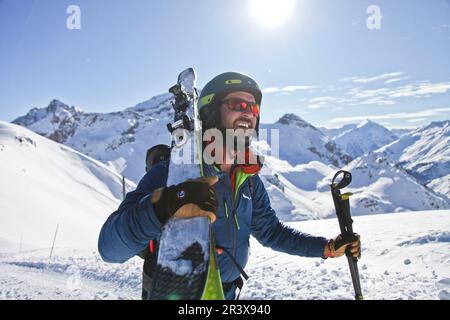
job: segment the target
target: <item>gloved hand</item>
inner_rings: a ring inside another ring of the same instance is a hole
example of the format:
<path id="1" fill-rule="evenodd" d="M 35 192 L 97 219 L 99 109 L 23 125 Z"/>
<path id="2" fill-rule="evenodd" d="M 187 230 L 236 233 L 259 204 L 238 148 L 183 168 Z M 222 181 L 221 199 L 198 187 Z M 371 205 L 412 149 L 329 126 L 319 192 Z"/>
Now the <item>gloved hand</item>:
<path id="1" fill-rule="evenodd" d="M 217 202 L 216 192 L 212 187 L 219 179 L 214 176 L 212 177 L 204 177 L 193 180 L 188 180 L 180 184 L 155 190 L 152 196 L 151 202 L 153 203 L 154 210 L 156 215 L 163 225 L 173 216 L 178 218 L 205 217 L 209 217 L 212 223 L 216 220 Z"/>
<path id="2" fill-rule="evenodd" d="M 333 258 L 340 257 L 344 255 L 348 246 L 351 246 L 351 251 L 352 256 L 359 259 L 361 256 L 361 249 L 360 236 L 355 233 L 354 234 L 346 235 L 345 236 L 341 234 L 334 239 L 330 239 L 325 246 L 324 251 L 324 258 L 329 258 L 327 257 Z"/>

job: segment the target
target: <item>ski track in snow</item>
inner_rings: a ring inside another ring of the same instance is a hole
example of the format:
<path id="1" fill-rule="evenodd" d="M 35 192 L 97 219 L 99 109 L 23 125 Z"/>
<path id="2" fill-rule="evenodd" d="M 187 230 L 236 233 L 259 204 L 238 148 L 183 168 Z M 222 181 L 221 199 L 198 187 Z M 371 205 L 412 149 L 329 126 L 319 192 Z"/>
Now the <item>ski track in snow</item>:
<path id="1" fill-rule="evenodd" d="M 387 214 L 373 216 L 355 217 L 354 229 L 362 235 L 363 251 L 359 266 L 363 294 L 366 299 L 450 299 L 450 210 Z M 95 250 L 57 248 L 52 259 L 48 259 L 49 249 L 43 249 L 13 254 L 0 254 L 0 299 L 140 299 L 142 260 L 136 257 L 123 264 L 110 264 L 103 262 Z M 275 299 L 290 300 L 313 299 L 353 299 L 353 289 L 346 258 L 324 260 L 292 256 L 264 248 L 252 237 L 251 242 L 251 255 L 246 269 L 250 277 L 243 288 L 242 299 Z M 304 232 L 329 237 L 337 235 L 338 225 L 335 219 L 295 222 L 290 225 Z"/>
<path id="2" fill-rule="evenodd" d="M 68 250 L 58 249 L 63 253 L 59 255 L 57 249 L 56 254 L 51 260 L 47 257 L 49 250 L 41 250 L 12 255 L 1 255 L 0 260 L 0 299 L 55 299 L 59 300 L 74 299 L 89 300 L 98 299 L 102 300 L 109 299 L 115 300 L 120 299 L 140 299 L 141 273 L 141 262 L 137 257 L 122 265 L 104 263 L 95 251 L 79 250 Z"/>

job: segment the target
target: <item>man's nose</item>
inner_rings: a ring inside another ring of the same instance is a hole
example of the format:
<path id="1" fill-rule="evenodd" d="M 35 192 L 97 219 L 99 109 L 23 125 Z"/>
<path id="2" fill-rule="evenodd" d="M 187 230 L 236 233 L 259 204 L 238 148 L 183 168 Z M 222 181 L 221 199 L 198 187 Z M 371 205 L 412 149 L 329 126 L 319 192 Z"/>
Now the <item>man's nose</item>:
<path id="1" fill-rule="evenodd" d="M 248 112 L 245 112 L 241 115 L 244 115 L 242 116 L 249 119 L 250 120 L 251 120 L 255 118 L 254 114 L 250 111 L 246 111 Z"/>

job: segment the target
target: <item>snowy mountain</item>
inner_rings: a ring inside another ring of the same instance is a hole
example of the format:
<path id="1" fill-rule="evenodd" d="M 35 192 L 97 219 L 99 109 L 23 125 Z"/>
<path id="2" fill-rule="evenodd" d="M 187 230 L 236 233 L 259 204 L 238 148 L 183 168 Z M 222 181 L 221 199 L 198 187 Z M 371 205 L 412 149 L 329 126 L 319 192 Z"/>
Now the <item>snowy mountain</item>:
<path id="1" fill-rule="evenodd" d="M 370 120 L 366 120 L 355 127 L 342 132 L 334 137 L 333 140 L 340 148 L 354 159 L 367 153 L 375 150 L 398 139 L 399 138 L 384 127 Z"/>
<path id="2" fill-rule="evenodd" d="M 148 148 L 159 143 L 170 144 L 170 135 L 165 126 L 172 118 L 173 110 L 170 103 L 171 94 L 163 94 L 123 111 L 103 114 L 99 113 L 86 113 L 77 108 L 71 107 L 57 100 L 53 100 L 48 107 L 39 109 L 32 109 L 28 114 L 13 121 L 13 123 L 18 124 L 53 140 L 64 144 L 82 153 L 107 164 L 111 168 L 125 176 L 136 183 L 141 179 L 145 172 L 145 155 Z"/>
<path id="3" fill-rule="evenodd" d="M 60 143 L 65 143 L 70 136 L 73 135 L 82 114 L 82 111 L 74 106 L 70 107 L 57 100 L 52 100 L 46 109 L 32 108 L 25 116 L 17 118 L 13 123 L 26 127 L 44 136 L 46 136 L 50 139 Z"/>
<path id="4" fill-rule="evenodd" d="M 429 188 L 438 193 L 446 196 L 450 199 L 450 174 L 448 174 L 444 176 L 439 178 L 434 179 L 426 185 Z"/>
<path id="5" fill-rule="evenodd" d="M 330 141 L 322 135 L 318 134 L 318 130 L 295 115 L 287 115 L 273 125 L 264 125 L 263 127 L 269 129 L 275 128 L 280 129 L 280 160 L 268 156 L 265 163 L 267 174 L 262 176 L 272 201 L 284 208 L 294 207 L 290 210 L 284 210 L 280 217 L 285 221 L 317 219 L 330 217 L 335 214 L 329 187 L 332 178 L 339 167 L 352 172 L 354 177 L 350 188 L 354 195 L 351 202 L 351 208 L 355 215 L 359 215 L 391 212 L 425 210 L 442 209 L 450 208 L 450 199 L 424 186 L 387 155 L 382 153 L 374 153 L 369 151 L 395 138 L 387 129 L 372 122 L 365 122 L 342 133 L 341 138 L 351 141 L 350 137 L 360 142 L 361 148 L 367 148 L 367 152 L 346 165 L 333 166 L 333 160 L 338 160 L 339 156 L 333 159 L 313 158 L 316 154 L 310 152 L 309 146 L 325 146 Z M 295 137 L 305 137 L 298 145 Z M 279 196 L 274 201 L 277 189 L 284 197 Z M 300 159 L 300 164 L 296 164 L 295 159 Z M 367 137 L 371 137 L 376 142 L 372 142 Z M 414 199 L 410 200 L 412 194 Z"/>
<path id="6" fill-rule="evenodd" d="M 370 153 L 356 159 L 343 169 L 351 172 L 353 177 L 352 183 L 347 190 L 355 194 L 351 198 L 352 211 L 355 215 L 388 212 L 413 211 L 423 210 L 444 209 L 450 208 L 450 199 L 442 195 L 440 195 L 421 185 L 418 181 L 399 166 L 394 163 L 390 159 L 385 153 L 378 152 L 376 153 Z M 329 182 L 326 178 L 318 188 L 318 190 L 328 189 Z"/>
<path id="7" fill-rule="evenodd" d="M 342 169 L 352 172 L 353 180 L 347 191 L 354 193 L 350 200 L 351 212 L 355 215 L 378 214 L 388 212 L 394 212 L 441 209 L 450 209 L 450 200 L 445 196 L 438 194 L 426 187 L 389 159 L 386 155 L 370 153 L 354 160 Z M 312 161 L 307 164 L 293 166 L 286 161 L 266 156 L 265 163 L 266 167 L 262 177 L 268 191 L 272 203 L 280 218 L 285 221 L 307 220 L 328 218 L 336 215 L 330 192 L 331 180 L 337 170 L 318 161 Z"/>
<path id="8" fill-rule="evenodd" d="M 450 210 L 394 213 L 372 216 L 354 217 L 354 230 L 361 234 L 362 248 L 362 257 L 358 264 L 363 295 L 366 300 L 401 299 L 433 299 L 450 299 L 450 272 L 448 265 L 450 246 Z M 52 260 L 48 260 L 48 250 L 38 250 L 19 253 L 0 254 L 0 299 L 141 299 L 142 259 L 135 257 L 123 264 L 109 264 L 102 261 L 93 245 L 91 249 L 63 248 L 56 246 Z M 335 259 L 306 258 L 288 255 L 261 246 L 255 239 L 251 238 L 251 253 L 246 270 L 250 277 L 245 284 L 241 295 L 242 299 L 289 300 L 318 299 L 322 300 L 353 299 L 353 292 L 347 260 L 343 258 Z M 322 220 L 288 223 L 291 227 L 310 234 L 332 238 L 339 232 L 337 219 Z"/>
<path id="9" fill-rule="evenodd" d="M 98 161 L 88 157 L 70 148 L 43 137 L 25 128 L 0 121 L 0 175 L 2 182 L 0 186 L 0 246 L 3 252 L 9 249 L 19 250 L 20 241 L 24 250 L 35 248 L 50 247 L 58 223 L 59 224 L 56 244 L 60 246 L 74 246 L 79 247 L 95 245 L 99 230 L 108 215 L 116 209 L 122 198 L 122 177 Z M 134 188 L 134 184 L 127 180 L 127 190 Z"/>
<path id="10" fill-rule="evenodd" d="M 343 153 L 335 143 L 318 129 L 294 114 L 286 114 L 273 124 L 261 124 L 261 129 L 266 129 L 268 133 L 267 140 L 270 146 L 271 140 L 270 130 L 274 129 L 279 130 L 279 158 L 287 161 L 293 165 L 309 163 L 311 161 L 319 161 L 336 167 L 340 167 L 348 163 L 352 160 L 347 154 Z"/>
<path id="11" fill-rule="evenodd" d="M 116 209 L 122 197 L 121 177 L 115 170 L 139 180 L 144 172 L 144 158 L 147 147 L 171 141 L 165 126 L 171 119 L 170 95 L 161 95 L 123 111 L 105 114 L 87 113 L 54 100 L 47 108 L 35 109 L 14 121 L 41 134 L 37 134 L 23 127 L 0 122 L 0 246 L 0 299 L 139 299 L 142 274 L 142 260 L 136 257 L 121 265 L 103 263 L 96 249 L 98 233 L 107 216 Z M 285 221 L 314 220 L 288 223 L 301 231 L 330 238 L 340 233 L 336 219 L 315 220 L 335 216 L 329 185 L 338 167 L 353 172 L 353 182 L 344 190 L 354 193 L 350 199 L 355 231 L 362 235 L 362 259 L 360 263 L 361 285 L 366 299 L 450 299 L 449 247 L 450 213 L 450 203 L 449 197 L 438 193 L 448 194 L 450 179 L 448 167 L 449 147 L 448 139 L 449 121 L 436 122 L 407 134 L 383 147 L 353 160 L 322 132 L 295 115 L 286 115 L 274 124 L 262 124 L 263 129 L 280 129 L 280 159 L 267 156 L 261 176 L 278 217 Z M 290 256 L 262 247 L 253 237 L 251 243 L 252 252 L 246 270 L 251 276 L 242 293 L 243 299 L 352 299 L 353 293 L 346 259 L 315 259 Z M 59 227 L 53 259 L 47 258 L 57 223 Z M 134 189 L 135 185 L 128 180 L 127 191 Z M 358 128 L 346 129 L 347 134 Z M 422 177 L 429 183 L 424 187 Z M 97 159 L 85 156 L 84 151 Z M 56 143 L 40 135 L 65 144 Z M 398 212 L 428 210 L 421 212 Z"/>
<path id="12" fill-rule="evenodd" d="M 437 121 L 404 135 L 399 139 L 375 151 L 386 154 L 392 161 L 396 162 L 424 185 L 450 198 L 450 133 L 450 120 L 444 121 Z"/>
<path id="13" fill-rule="evenodd" d="M 319 127 L 320 130 L 326 135 L 332 139 L 342 134 L 347 131 L 354 129 L 359 125 L 355 124 L 347 124 L 339 128 L 334 128 L 330 129 L 325 127 Z M 398 137 L 399 137 L 412 131 L 412 129 L 402 128 L 398 129 L 388 129 L 392 134 Z"/>
<path id="14" fill-rule="evenodd" d="M 13 121 L 13 123 L 24 126 L 42 135 L 71 147 L 89 156 L 106 163 L 112 168 L 137 183 L 142 177 L 144 173 L 144 162 L 146 151 L 149 147 L 161 143 L 170 144 L 170 136 L 165 125 L 171 121 L 173 112 L 170 101 L 171 94 L 163 94 L 120 112 L 103 114 L 93 113 L 84 113 L 80 109 L 68 106 L 56 100 L 52 101 L 48 107 L 40 109 L 32 109 L 28 114 Z M 280 158 L 287 160 L 293 164 L 307 163 L 311 161 L 319 161 L 338 167 L 346 164 L 351 161 L 350 157 L 340 151 L 334 143 L 319 130 L 295 115 L 287 114 L 281 118 L 274 124 L 261 124 L 261 129 L 280 129 Z M 267 138 L 270 144 L 271 139 L 270 130 Z"/>
<path id="15" fill-rule="evenodd" d="M 31 110 L 26 116 L 18 118 L 13 122 L 26 126 L 32 130 L 62 143 L 107 164 L 111 168 L 137 183 L 144 174 L 144 159 L 147 148 L 160 143 L 170 144 L 170 136 L 167 131 L 166 124 L 171 121 L 173 112 L 169 94 L 163 94 L 123 111 L 104 114 L 83 112 L 78 108 L 68 106 L 56 100 L 52 101 L 47 108 Z M 328 188 L 318 190 L 318 187 L 329 181 L 338 168 L 342 168 L 352 160 L 334 141 L 319 130 L 296 115 L 287 114 L 273 124 L 261 124 L 261 129 L 267 129 L 267 143 L 271 143 L 270 129 L 279 129 L 279 159 L 267 157 L 262 177 L 274 207 L 281 219 L 287 221 L 324 218 L 334 214 Z M 361 142 L 361 149 L 369 150 L 383 144 L 386 136 L 390 142 L 393 136 L 384 128 L 372 122 L 365 122 L 358 126 L 349 126 L 339 135 L 342 140 L 354 138 Z M 444 201 L 424 201 L 411 206 L 403 206 L 403 198 L 394 197 L 394 192 L 382 193 L 383 202 L 370 210 L 363 204 L 352 208 L 362 214 L 387 211 L 420 210 L 449 207 Z M 412 185 L 403 189 L 408 190 L 417 190 L 417 181 L 401 177 L 400 180 Z M 361 193 L 366 198 L 374 198 L 369 187 L 366 192 L 361 189 Z M 441 181 L 430 181 L 430 186 L 442 189 Z M 429 195 L 430 191 L 425 189 L 424 198 L 431 199 L 435 196 Z M 365 166 L 378 165 L 371 159 Z M 374 138 L 375 142 L 362 138 L 368 136 Z M 383 179 L 382 174 L 378 178 Z"/>
<path id="16" fill-rule="evenodd" d="M 318 161 L 312 161 L 307 164 L 293 166 L 286 161 L 271 157 L 266 157 L 261 177 L 271 200 L 271 204 L 280 219 L 284 221 L 291 221 L 306 220 L 326 218 L 333 214 L 334 208 L 330 193 L 326 191 L 321 192 L 317 191 L 317 186 L 321 181 L 327 177 L 332 177 L 336 170 Z"/>
<path id="17" fill-rule="evenodd" d="M 391 132 L 398 137 L 404 136 L 403 135 L 412 132 L 410 131 L 414 131 L 411 129 L 390 129 Z"/>
<path id="18" fill-rule="evenodd" d="M 319 127 L 320 130 L 331 139 L 338 135 L 339 135 L 346 131 L 353 129 L 358 126 L 355 124 L 347 124 L 340 128 L 334 128 L 330 129 L 325 127 Z"/>

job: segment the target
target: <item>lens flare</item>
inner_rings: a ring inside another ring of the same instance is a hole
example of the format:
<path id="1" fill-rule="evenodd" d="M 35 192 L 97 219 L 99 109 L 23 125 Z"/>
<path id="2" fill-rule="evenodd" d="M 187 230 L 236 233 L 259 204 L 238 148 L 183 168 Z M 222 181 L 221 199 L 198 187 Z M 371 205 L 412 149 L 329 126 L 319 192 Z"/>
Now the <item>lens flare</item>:
<path id="1" fill-rule="evenodd" d="M 249 7 L 250 13 L 254 20 L 262 27 L 266 29 L 274 29 L 279 27 L 288 21 L 291 17 L 295 7 L 295 0 L 249 0 Z"/>

